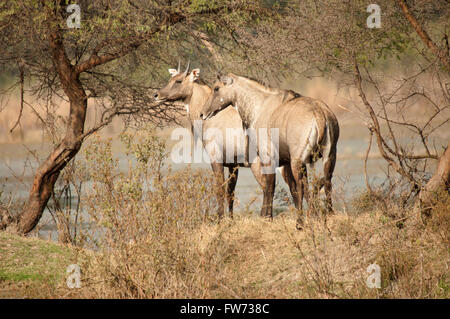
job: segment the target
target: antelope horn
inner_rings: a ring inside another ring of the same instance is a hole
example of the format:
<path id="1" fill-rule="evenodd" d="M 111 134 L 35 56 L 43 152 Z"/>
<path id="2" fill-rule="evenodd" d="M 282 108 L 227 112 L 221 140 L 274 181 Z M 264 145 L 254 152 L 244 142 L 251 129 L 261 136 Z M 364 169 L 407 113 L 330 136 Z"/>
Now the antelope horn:
<path id="1" fill-rule="evenodd" d="M 190 66 L 190 59 L 187 64 L 186 70 L 185 70 L 184 74 L 187 74 Z"/>
<path id="2" fill-rule="evenodd" d="M 178 64 L 177 72 L 180 73 L 180 61 L 179 59 Z"/>

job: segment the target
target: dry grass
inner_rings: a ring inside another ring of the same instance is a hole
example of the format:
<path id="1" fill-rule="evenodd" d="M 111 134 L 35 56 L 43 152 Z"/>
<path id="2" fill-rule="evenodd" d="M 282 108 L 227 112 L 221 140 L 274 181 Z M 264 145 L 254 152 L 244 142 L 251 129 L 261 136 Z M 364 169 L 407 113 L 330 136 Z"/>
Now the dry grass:
<path id="1" fill-rule="evenodd" d="M 123 258 L 125 251 L 96 255 L 85 264 L 93 284 L 85 292 L 91 297 L 196 298 L 449 298 L 448 261 L 448 244 L 449 214 L 448 207 L 441 211 L 425 226 L 413 217 L 405 228 L 398 229 L 393 221 L 386 221 L 385 216 L 375 211 L 355 217 L 336 215 L 328 219 L 328 230 L 320 220 L 310 220 L 304 232 L 295 231 L 295 217 L 288 214 L 277 218 L 272 222 L 255 217 L 239 217 L 234 220 L 226 220 L 220 224 L 204 223 L 191 232 L 184 234 L 179 239 L 185 243 L 172 252 L 174 258 L 159 258 L 149 251 L 151 243 L 141 242 L 125 249 L 127 258 Z M 366 286 L 367 268 L 372 262 L 381 266 L 382 289 L 370 289 Z"/>
<path id="2" fill-rule="evenodd" d="M 116 247 L 94 252 L 87 250 L 77 259 L 83 272 L 82 289 L 69 289 L 65 287 L 65 277 L 55 285 L 38 279 L 24 281 L 3 276 L 1 288 L 3 297 L 27 297 L 126 298 L 132 297 L 145 298 L 449 298 L 450 293 L 448 273 L 450 237 L 448 231 L 450 225 L 449 202 L 437 207 L 433 216 L 425 224 L 416 215 L 410 215 L 401 230 L 378 209 L 355 216 L 335 215 L 328 218 L 326 227 L 321 219 L 309 218 L 303 231 L 295 231 L 295 217 L 291 211 L 281 214 L 271 222 L 255 216 L 237 216 L 234 220 L 226 219 L 219 224 L 211 221 L 193 222 L 182 220 L 182 226 L 177 229 L 167 215 L 167 227 L 160 227 L 158 238 L 151 230 L 138 241 L 117 243 Z M 369 289 L 366 285 L 368 264 L 377 263 L 381 268 L 382 289 Z M 45 259 L 51 254 L 60 266 L 59 273 L 63 273 L 67 263 L 67 253 L 55 257 L 55 253 L 71 250 L 70 246 L 58 246 L 61 251 L 46 250 L 39 257 Z M 7 239 L 2 235 L 2 249 L 8 243 L 16 244 L 23 239 L 14 237 Z M 17 249 L 13 255 L 23 263 L 27 262 Z M 48 263 L 34 263 L 34 270 L 48 267 Z M 41 246 L 56 246 L 46 241 L 39 241 Z M 22 268 L 17 265 L 12 268 L 16 274 Z"/>
<path id="3" fill-rule="evenodd" d="M 237 214 L 234 220 L 226 219 L 219 223 L 214 219 L 211 180 L 201 172 L 188 170 L 155 174 L 155 170 L 139 172 L 139 166 L 129 170 L 131 175 L 113 178 L 114 172 L 109 166 L 108 148 L 103 149 L 97 144 L 95 161 L 101 167 L 93 167 L 101 184 L 96 185 L 89 201 L 104 234 L 97 239 L 97 251 L 82 261 L 86 285 L 79 293 L 85 297 L 140 298 L 449 298 L 448 272 L 450 239 L 450 198 L 443 196 L 441 202 L 435 206 L 433 216 L 425 221 L 409 207 L 403 208 L 398 205 L 396 198 L 383 198 L 383 206 L 375 199 L 362 196 L 360 202 L 370 200 L 370 205 L 362 205 L 350 215 L 339 213 L 328 217 L 326 224 L 321 217 L 308 216 L 303 232 L 295 229 L 296 214 L 293 208 L 280 214 L 271 222 L 251 214 Z M 135 157 L 148 159 L 151 167 L 158 163 L 158 152 L 152 153 L 158 140 L 143 139 L 129 145 Z M 381 289 L 367 288 L 367 267 L 375 262 L 381 269 Z M 149 195 L 135 183 L 139 174 L 154 186 Z M 107 160 L 106 170 L 102 170 L 102 158 Z M 112 181 L 110 193 L 103 190 Z"/>

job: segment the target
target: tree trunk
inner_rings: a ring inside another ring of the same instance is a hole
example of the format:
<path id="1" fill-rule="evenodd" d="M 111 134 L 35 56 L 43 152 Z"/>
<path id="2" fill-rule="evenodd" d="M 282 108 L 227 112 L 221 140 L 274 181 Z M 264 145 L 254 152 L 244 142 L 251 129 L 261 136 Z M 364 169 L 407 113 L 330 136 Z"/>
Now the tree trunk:
<path id="1" fill-rule="evenodd" d="M 433 176 L 428 182 L 420 193 L 419 198 L 419 203 L 422 214 L 429 215 L 431 210 L 433 206 L 438 200 L 443 191 L 446 192 L 450 186 L 450 142 L 449 142 L 446 150 L 439 160 L 438 166 Z"/>
<path id="2" fill-rule="evenodd" d="M 26 234 L 33 230 L 39 221 L 51 195 L 55 184 L 61 171 L 67 164 L 77 154 L 81 147 L 87 107 L 87 96 L 79 79 L 79 74 L 67 58 L 64 48 L 60 30 L 55 30 L 49 33 L 49 37 L 50 47 L 52 51 L 52 58 L 60 80 L 62 87 L 70 102 L 70 112 L 65 136 L 61 142 L 40 166 L 35 174 L 28 201 L 22 213 L 19 218 L 18 229 L 19 233 Z"/>
<path id="3" fill-rule="evenodd" d="M 64 139 L 53 151 L 49 156 L 40 166 L 35 174 L 28 201 L 21 215 L 18 227 L 19 232 L 25 234 L 29 232 L 36 226 L 40 219 L 50 197 L 53 191 L 53 188 L 58 178 L 61 171 L 67 164 L 78 152 L 81 147 L 81 141 L 77 138 L 84 132 L 76 129 L 78 123 L 69 123 L 68 130 Z M 84 126 L 84 121 L 87 105 L 87 100 L 71 103 L 71 110 L 77 110 L 77 113 L 80 118 L 77 122 L 82 122 Z"/>

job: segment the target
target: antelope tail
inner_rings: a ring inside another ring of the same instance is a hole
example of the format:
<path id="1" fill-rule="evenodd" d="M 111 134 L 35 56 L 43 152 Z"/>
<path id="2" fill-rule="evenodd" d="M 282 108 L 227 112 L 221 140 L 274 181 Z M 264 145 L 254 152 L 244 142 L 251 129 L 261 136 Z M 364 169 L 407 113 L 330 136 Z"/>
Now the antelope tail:
<path id="1" fill-rule="evenodd" d="M 314 110 L 314 116 L 316 121 L 317 129 L 317 135 L 318 133 L 317 140 L 317 145 L 321 145 L 323 141 L 326 131 L 327 126 L 327 122 L 326 117 L 323 111 L 319 108 L 318 108 Z"/>

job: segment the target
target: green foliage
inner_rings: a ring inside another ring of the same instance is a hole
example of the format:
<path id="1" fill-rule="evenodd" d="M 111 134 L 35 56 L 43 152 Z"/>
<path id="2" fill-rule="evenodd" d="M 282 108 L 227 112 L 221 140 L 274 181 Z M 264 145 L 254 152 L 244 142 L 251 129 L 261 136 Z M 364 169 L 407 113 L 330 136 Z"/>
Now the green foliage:
<path id="1" fill-rule="evenodd" d="M 167 155 L 165 142 L 158 137 L 154 127 L 147 126 L 146 131 L 146 135 L 138 140 L 138 144 L 134 139 L 135 137 L 129 133 L 124 133 L 120 135 L 120 139 L 126 148 L 126 154 L 129 156 L 134 156 L 137 160 L 139 165 L 145 165 L 150 165 L 150 169 L 154 169 L 161 163 L 163 166 L 163 160 Z"/>

